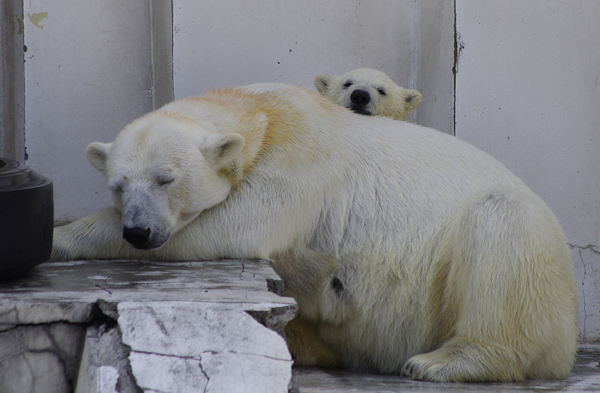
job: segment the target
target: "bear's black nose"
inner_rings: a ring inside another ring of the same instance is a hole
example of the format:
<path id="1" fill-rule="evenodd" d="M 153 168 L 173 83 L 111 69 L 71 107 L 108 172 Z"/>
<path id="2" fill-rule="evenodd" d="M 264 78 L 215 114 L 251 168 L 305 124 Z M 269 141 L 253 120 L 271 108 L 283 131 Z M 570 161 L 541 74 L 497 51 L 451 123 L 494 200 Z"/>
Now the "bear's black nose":
<path id="1" fill-rule="evenodd" d="M 144 246 L 148 241 L 150 237 L 151 231 L 149 228 L 131 227 L 123 227 L 123 238 L 133 246 L 137 248 L 144 248 Z"/>
<path id="2" fill-rule="evenodd" d="M 355 89 L 351 94 L 350 99 L 353 105 L 356 106 L 361 107 L 365 106 L 370 102 L 371 98 L 369 92 L 365 90 L 359 89 Z"/>

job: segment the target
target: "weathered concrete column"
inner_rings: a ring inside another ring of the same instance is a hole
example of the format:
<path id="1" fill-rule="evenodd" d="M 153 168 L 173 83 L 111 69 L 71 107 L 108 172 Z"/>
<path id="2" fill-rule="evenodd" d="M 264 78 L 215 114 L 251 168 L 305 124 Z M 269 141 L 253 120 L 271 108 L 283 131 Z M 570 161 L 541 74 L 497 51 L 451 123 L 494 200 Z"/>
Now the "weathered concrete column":
<path id="1" fill-rule="evenodd" d="M 3 0 L 0 4 L 0 25 L 1 29 L 0 40 L 0 157 L 23 162 L 25 158 L 25 149 L 24 122 L 25 118 L 24 105 L 25 98 L 24 75 L 24 49 L 23 0 Z"/>

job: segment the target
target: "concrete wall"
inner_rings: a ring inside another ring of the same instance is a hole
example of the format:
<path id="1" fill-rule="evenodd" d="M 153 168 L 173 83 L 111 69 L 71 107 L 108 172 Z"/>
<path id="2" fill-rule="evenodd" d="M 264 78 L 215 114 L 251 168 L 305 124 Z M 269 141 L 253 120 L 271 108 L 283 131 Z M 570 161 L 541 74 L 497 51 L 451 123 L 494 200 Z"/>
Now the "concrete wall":
<path id="1" fill-rule="evenodd" d="M 262 82 L 282 82 L 304 86 L 314 90 L 313 81 L 317 74 L 339 75 L 362 66 L 382 70 L 400 85 L 421 90 L 424 96 L 421 106 L 414 112 L 412 120 L 453 134 L 453 75 L 454 9 L 453 2 L 442 0 L 423 2 L 388 0 L 365 2 L 361 0 L 346 0 L 287 2 L 251 0 L 243 2 L 235 0 L 175 0 L 174 5 L 173 69 L 175 98 L 197 95 L 208 89 L 228 85 L 241 85 Z"/>
<path id="2" fill-rule="evenodd" d="M 524 2 L 520 0 L 456 0 L 457 27 L 460 50 L 456 80 L 456 136 L 485 150 L 505 164 L 545 200 L 561 221 L 571 245 L 581 294 L 579 319 L 580 337 L 587 339 L 600 339 L 600 170 L 600 23 L 600 2 L 589 0 L 569 1 L 541 0 Z"/>
<path id="3" fill-rule="evenodd" d="M 451 71 L 453 39 L 453 3 L 441 0 L 418 4 L 411 0 L 388 0 L 367 4 L 360 0 L 310 1 L 300 3 L 250 0 L 246 2 L 176 0 L 172 3 L 162 0 L 124 2 L 116 0 L 31 0 L 24 3 L 25 82 L 25 107 L 27 163 L 52 178 L 55 187 L 57 221 L 70 221 L 110 204 L 110 197 L 103 178 L 87 162 L 83 153 L 85 146 L 92 141 L 110 141 L 122 127 L 140 115 L 160 106 L 176 97 L 195 95 L 214 87 L 262 82 L 282 82 L 302 85 L 314 89 L 312 81 L 320 73 L 336 75 L 358 67 L 372 67 L 385 71 L 400 85 L 415 88 L 418 82 L 425 96 L 421 105 L 413 115 L 413 120 L 453 133 L 453 83 Z"/>
<path id="4" fill-rule="evenodd" d="M 433 128 L 449 134 L 454 135 L 454 56 L 455 17 L 454 2 L 446 0 L 430 0 L 426 1 L 415 1 L 414 5 L 416 14 L 412 31 L 413 35 L 411 72 L 409 76 L 411 82 L 409 84 L 421 92 L 423 96 L 422 100 L 416 111 L 416 116 L 412 119 L 418 124 Z"/>
<path id="5" fill-rule="evenodd" d="M 24 3 L 25 45 L 27 49 L 25 56 L 25 101 L 26 141 L 28 164 L 51 178 L 54 183 L 56 220 L 72 220 L 111 203 L 104 180 L 87 162 L 84 155 L 85 146 L 93 141 L 111 141 L 120 129 L 137 117 L 153 109 L 154 93 L 153 69 L 154 61 L 152 44 L 161 45 L 151 36 L 151 3 L 145 0 L 122 1 L 118 0 L 31 0 Z M 158 101 L 165 102 L 159 96 Z"/>
<path id="6" fill-rule="evenodd" d="M 385 0 L 373 3 L 356 0 L 285 2 L 251 0 L 242 2 L 235 0 L 176 0 L 174 4 L 174 90 L 176 98 L 198 94 L 207 89 L 228 85 L 241 85 L 260 82 L 285 82 L 312 88 L 314 76 L 321 73 L 336 75 L 361 66 L 375 67 L 383 70 L 406 86 L 411 68 L 410 53 L 412 20 L 410 2 L 406 1 Z"/>

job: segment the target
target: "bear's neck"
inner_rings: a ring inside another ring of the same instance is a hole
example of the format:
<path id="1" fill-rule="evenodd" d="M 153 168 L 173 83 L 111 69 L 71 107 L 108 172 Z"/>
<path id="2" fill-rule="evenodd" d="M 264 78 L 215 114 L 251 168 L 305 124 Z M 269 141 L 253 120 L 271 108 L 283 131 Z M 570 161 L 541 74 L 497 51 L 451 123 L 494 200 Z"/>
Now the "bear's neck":
<path id="1" fill-rule="evenodd" d="M 256 162 L 265 154 L 274 149 L 282 148 L 286 149 L 303 139 L 303 134 L 307 132 L 306 128 L 296 126 L 300 124 L 308 124 L 305 114 L 298 109 L 289 99 L 284 99 L 275 91 L 268 91 L 261 93 L 254 93 L 238 88 L 224 88 L 208 92 L 201 96 L 187 99 L 196 101 L 202 109 L 199 120 L 210 122 L 218 133 L 237 133 L 245 137 L 245 145 L 241 153 L 240 161 L 236 163 L 242 167 L 242 178 L 251 171 Z"/>

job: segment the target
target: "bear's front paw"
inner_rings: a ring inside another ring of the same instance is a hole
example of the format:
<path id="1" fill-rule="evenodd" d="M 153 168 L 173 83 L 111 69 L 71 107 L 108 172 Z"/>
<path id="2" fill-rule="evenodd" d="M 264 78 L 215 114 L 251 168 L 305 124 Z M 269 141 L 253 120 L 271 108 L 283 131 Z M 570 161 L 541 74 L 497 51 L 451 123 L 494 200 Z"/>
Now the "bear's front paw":
<path id="1" fill-rule="evenodd" d="M 455 379 L 449 379 L 448 365 L 448 361 L 441 358 L 441 356 L 437 356 L 433 353 L 426 354 L 418 355 L 409 359 L 404 365 L 401 372 L 412 379 L 435 381 L 449 381 Z"/>
<path id="2" fill-rule="evenodd" d="M 431 352 L 414 356 L 407 361 L 403 367 L 402 372 L 410 378 L 423 380 L 445 382 L 510 381 L 517 381 L 525 379 L 525 372 L 520 358 L 515 351 L 507 347 L 486 343 L 458 339 L 448 343 L 436 350 Z"/>

